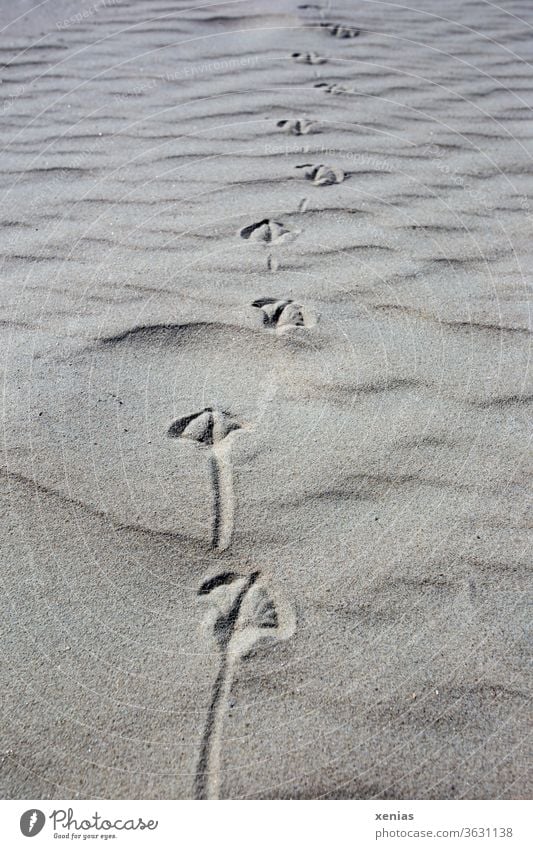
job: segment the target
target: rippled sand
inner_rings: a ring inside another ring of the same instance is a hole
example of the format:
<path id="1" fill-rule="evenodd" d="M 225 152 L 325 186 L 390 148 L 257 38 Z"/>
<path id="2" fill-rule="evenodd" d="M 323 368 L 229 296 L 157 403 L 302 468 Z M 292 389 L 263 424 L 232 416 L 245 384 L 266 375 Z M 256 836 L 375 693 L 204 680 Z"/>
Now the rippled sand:
<path id="1" fill-rule="evenodd" d="M 531 402 L 529 285 L 532 242 L 531 4 L 416 0 L 408 5 L 362 1 L 329 4 L 234 2 L 215 5 L 138 1 L 17 3 L 0 0 L 2 81 L 0 185 L 1 331 L 4 437 L 0 523 L 2 553 L 0 792 L 7 798 L 481 798 L 526 798 L 527 720 L 526 630 L 531 501 L 528 475 Z"/>

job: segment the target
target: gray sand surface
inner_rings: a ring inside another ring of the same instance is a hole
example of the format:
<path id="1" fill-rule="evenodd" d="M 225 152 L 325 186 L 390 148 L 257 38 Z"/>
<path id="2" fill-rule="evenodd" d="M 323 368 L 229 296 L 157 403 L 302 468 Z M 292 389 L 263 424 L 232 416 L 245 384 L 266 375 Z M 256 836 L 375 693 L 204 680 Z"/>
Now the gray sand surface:
<path id="1" fill-rule="evenodd" d="M 0 793 L 3 798 L 474 798 L 526 798 L 530 683 L 526 672 L 530 548 L 530 290 L 532 258 L 533 8 L 529 0 L 415 0 L 407 4 L 362 0 L 315 4 L 245 0 L 217 4 L 164 0 L 16 3 L 0 0 L 1 121 L 0 196 L 2 431 L 0 538 L 2 547 Z"/>

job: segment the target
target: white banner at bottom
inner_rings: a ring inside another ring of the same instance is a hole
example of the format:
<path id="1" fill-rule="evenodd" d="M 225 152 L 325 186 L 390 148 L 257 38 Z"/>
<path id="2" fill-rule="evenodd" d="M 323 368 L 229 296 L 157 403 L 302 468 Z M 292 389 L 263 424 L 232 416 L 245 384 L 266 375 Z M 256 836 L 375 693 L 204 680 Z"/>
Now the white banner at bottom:
<path id="1" fill-rule="evenodd" d="M 2 845 L 8 847 L 31 846 L 36 848 L 77 844 L 124 849 L 131 847 L 215 847 L 219 849 L 320 849 L 365 849 L 371 847 L 404 847 L 410 849 L 430 847 L 490 847 L 494 849 L 524 849 L 533 845 L 530 803 L 522 801 L 224 801 L 209 802 L 177 801 L 85 800 L 79 801 L 9 800 L 0 802 Z"/>

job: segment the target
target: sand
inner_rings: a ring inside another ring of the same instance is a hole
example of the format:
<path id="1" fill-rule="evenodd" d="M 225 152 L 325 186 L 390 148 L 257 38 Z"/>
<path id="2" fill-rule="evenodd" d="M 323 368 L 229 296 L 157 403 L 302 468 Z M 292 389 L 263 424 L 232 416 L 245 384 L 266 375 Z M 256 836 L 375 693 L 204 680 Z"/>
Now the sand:
<path id="1" fill-rule="evenodd" d="M 358 1 L 317 5 L 246 0 L 209 5 L 172 0 L 33 4 L 2 1 L 1 312 L 3 446 L 0 530 L 2 544 L 0 794 L 5 798 L 523 798 L 532 791 L 527 779 L 528 696 L 526 628 L 531 502 L 528 475 L 531 398 L 529 292 L 532 243 L 531 5 L 524 0 L 503 3 L 416 0 L 408 5 Z"/>

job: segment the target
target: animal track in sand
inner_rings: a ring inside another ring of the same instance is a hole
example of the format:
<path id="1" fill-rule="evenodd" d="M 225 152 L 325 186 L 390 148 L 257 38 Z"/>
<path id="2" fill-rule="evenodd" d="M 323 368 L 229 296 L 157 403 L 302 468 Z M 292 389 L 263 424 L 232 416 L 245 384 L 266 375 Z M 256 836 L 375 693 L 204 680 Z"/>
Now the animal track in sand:
<path id="1" fill-rule="evenodd" d="M 208 407 L 199 412 L 179 418 L 172 423 L 167 432 L 169 437 L 191 440 L 204 447 L 210 448 L 209 461 L 213 493 L 213 511 L 212 548 L 222 551 L 229 547 L 233 530 L 234 510 L 234 502 L 230 446 L 225 440 L 228 435 L 243 427 L 229 413 Z"/>
<path id="2" fill-rule="evenodd" d="M 277 271 L 279 267 L 279 263 L 276 257 L 269 255 L 267 261 L 267 269 L 272 272 L 273 272 Z"/>
<path id="3" fill-rule="evenodd" d="M 207 445 L 212 446 L 220 441 L 233 431 L 242 428 L 227 412 L 214 410 L 210 406 L 197 413 L 182 417 L 173 422 L 168 431 L 169 436 L 185 438 Z"/>
<path id="4" fill-rule="evenodd" d="M 293 327 L 304 327 L 309 326 L 310 320 L 306 318 L 305 311 L 302 307 L 291 299 L 278 299 L 270 297 L 264 297 L 254 301 L 251 306 L 262 310 L 264 325 L 270 327 L 281 330 L 287 329 Z"/>
<path id="5" fill-rule="evenodd" d="M 317 132 L 318 126 L 316 122 L 305 120 L 307 119 L 284 119 L 277 122 L 277 127 L 284 131 L 296 136 Z"/>
<path id="6" fill-rule="evenodd" d="M 321 88 L 327 93 L 339 95 L 340 94 L 353 93 L 353 90 L 348 87 L 344 85 L 339 83 L 334 83 L 321 82 L 313 84 L 315 88 Z"/>
<path id="7" fill-rule="evenodd" d="M 316 186 L 323 186 L 337 184 L 343 182 L 345 178 L 345 173 L 340 167 L 325 165 L 320 165 L 314 166 L 309 164 L 295 166 L 299 169 L 308 169 L 305 173 L 305 178 L 310 181 Z"/>
<path id="8" fill-rule="evenodd" d="M 282 223 L 269 219 L 264 219 L 260 221 L 242 228 L 239 232 L 240 237 L 246 240 L 271 244 L 276 243 L 280 243 L 292 240 L 298 235 L 299 231 L 291 230 Z"/>
<path id="9" fill-rule="evenodd" d="M 207 625 L 218 646 L 220 658 L 219 670 L 213 685 L 199 756 L 195 779 L 195 794 L 197 799 L 215 799 L 219 797 L 220 775 L 220 758 L 224 715 L 227 707 L 236 665 L 258 645 L 288 639 L 295 631 L 295 619 L 289 606 L 275 598 L 257 570 L 247 575 L 226 570 L 203 582 L 197 594 L 202 597 L 208 597 L 210 605 Z"/>
<path id="10" fill-rule="evenodd" d="M 293 58 L 296 62 L 305 64 L 314 65 L 318 65 L 327 63 L 327 59 L 313 51 L 304 53 L 296 52 L 291 54 L 291 58 Z"/>
<path id="11" fill-rule="evenodd" d="M 354 27 L 338 24 L 324 22 L 319 25 L 324 28 L 334 37 L 342 39 L 346 39 L 358 37 L 361 31 Z"/>

